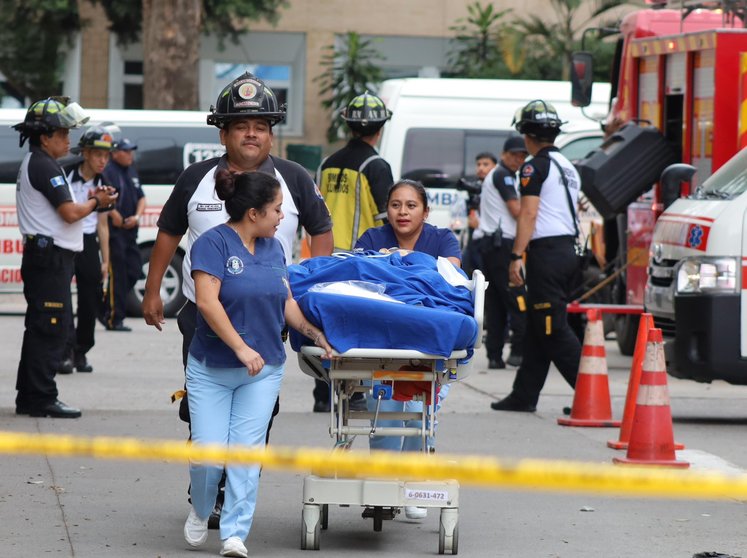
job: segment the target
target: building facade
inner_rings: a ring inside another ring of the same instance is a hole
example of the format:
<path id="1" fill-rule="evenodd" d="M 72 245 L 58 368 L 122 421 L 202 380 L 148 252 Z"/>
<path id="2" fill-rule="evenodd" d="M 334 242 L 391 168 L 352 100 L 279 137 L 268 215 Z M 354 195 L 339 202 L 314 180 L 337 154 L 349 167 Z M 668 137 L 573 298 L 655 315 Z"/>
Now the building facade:
<path id="1" fill-rule="evenodd" d="M 222 50 L 214 37 L 201 37 L 199 69 L 199 109 L 207 111 L 225 84 L 248 69 L 267 81 L 288 104 L 288 119 L 276 132 L 276 151 L 284 153 L 284 144 L 294 143 L 326 146 L 325 133 L 331 115 L 322 109 L 317 77 L 323 72 L 322 59 L 325 47 L 339 41 L 342 34 L 353 31 L 373 40 L 376 48 L 384 57 L 380 64 L 387 77 L 436 76 L 446 67 L 450 39 L 454 34 L 450 27 L 467 15 L 467 6 L 475 0 L 380 0 L 376 3 L 336 0 L 289 0 L 287 6 L 280 9 L 278 21 L 274 26 L 266 22 L 251 22 L 249 31 L 241 36 L 237 45 L 227 40 Z M 107 19 L 101 6 L 85 0 L 79 3 L 82 17 L 89 21 L 67 58 L 64 80 L 65 93 L 80 100 L 82 106 L 94 108 L 142 108 L 143 58 L 141 44 L 121 47 L 113 34 L 107 30 Z M 527 0 L 521 7 L 528 10 L 546 3 L 541 0 Z M 505 0 L 496 4 L 497 9 L 509 8 L 509 2 Z"/>

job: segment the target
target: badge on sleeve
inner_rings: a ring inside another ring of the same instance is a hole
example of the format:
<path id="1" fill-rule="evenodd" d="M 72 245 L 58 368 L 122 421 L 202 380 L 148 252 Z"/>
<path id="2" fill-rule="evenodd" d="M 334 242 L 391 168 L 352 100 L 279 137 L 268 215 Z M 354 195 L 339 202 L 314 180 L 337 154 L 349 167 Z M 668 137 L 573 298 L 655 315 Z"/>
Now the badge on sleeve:
<path id="1" fill-rule="evenodd" d="M 521 171 L 521 176 L 520 180 L 522 187 L 526 187 L 529 183 L 535 171 L 533 165 L 529 164 L 525 164 Z"/>
<path id="2" fill-rule="evenodd" d="M 504 183 L 505 185 L 513 187 L 514 185 L 514 178 L 511 176 L 505 176 L 504 179 Z"/>
<path id="3" fill-rule="evenodd" d="M 66 183 L 64 176 L 60 175 L 52 178 L 50 180 L 51 185 L 55 188 L 65 185 Z"/>

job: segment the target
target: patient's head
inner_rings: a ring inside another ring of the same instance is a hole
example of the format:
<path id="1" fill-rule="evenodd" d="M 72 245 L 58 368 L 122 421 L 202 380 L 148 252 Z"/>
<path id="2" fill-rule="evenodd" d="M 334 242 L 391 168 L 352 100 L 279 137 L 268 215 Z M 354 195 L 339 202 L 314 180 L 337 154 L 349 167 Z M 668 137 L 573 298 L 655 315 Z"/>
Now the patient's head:
<path id="1" fill-rule="evenodd" d="M 426 192 L 424 186 L 419 182 L 411 180 L 400 180 L 391 187 L 388 194 L 387 207 L 387 217 L 398 238 L 419 236 L 429 212 Z"/>

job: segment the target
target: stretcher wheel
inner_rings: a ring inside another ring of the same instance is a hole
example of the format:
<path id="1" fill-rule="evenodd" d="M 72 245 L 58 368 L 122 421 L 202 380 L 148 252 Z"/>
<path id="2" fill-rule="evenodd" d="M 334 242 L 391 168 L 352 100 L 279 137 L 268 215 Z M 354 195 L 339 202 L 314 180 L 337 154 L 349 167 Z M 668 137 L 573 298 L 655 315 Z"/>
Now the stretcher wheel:
<path id="1" fill-rule="evenodd" d="M 320 550 L 321 528 L 321 506 L 314 504 L 304 504 L 302 514 L 302 527 L 301 550 Z"/>
<path id="2" fill-rule="evenodd" d="M 327 530 L 328 526 L 328 522 L 329 506 L 328 504 L 323 504 L 321 507 L 321 530 Z"/>
<path id="3" fill-rule="evenodd" d="M 454 555 L 458 553 L 458 508 L 442 508 L 439 523 L 439 554 L 444 554 L 448 553 Z"/>

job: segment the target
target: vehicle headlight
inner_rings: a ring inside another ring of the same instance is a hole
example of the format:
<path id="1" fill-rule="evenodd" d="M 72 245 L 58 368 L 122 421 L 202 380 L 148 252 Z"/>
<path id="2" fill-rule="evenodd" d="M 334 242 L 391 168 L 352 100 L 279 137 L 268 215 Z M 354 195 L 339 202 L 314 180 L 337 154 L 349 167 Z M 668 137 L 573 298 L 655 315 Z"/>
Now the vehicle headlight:
<path id="1" fill-rule="evenodd" d="M 677 293 L 733 293 L 737 291 L 737 259 L 726 257 L 690 257 L 681 261 L 677 273 Z"/>

